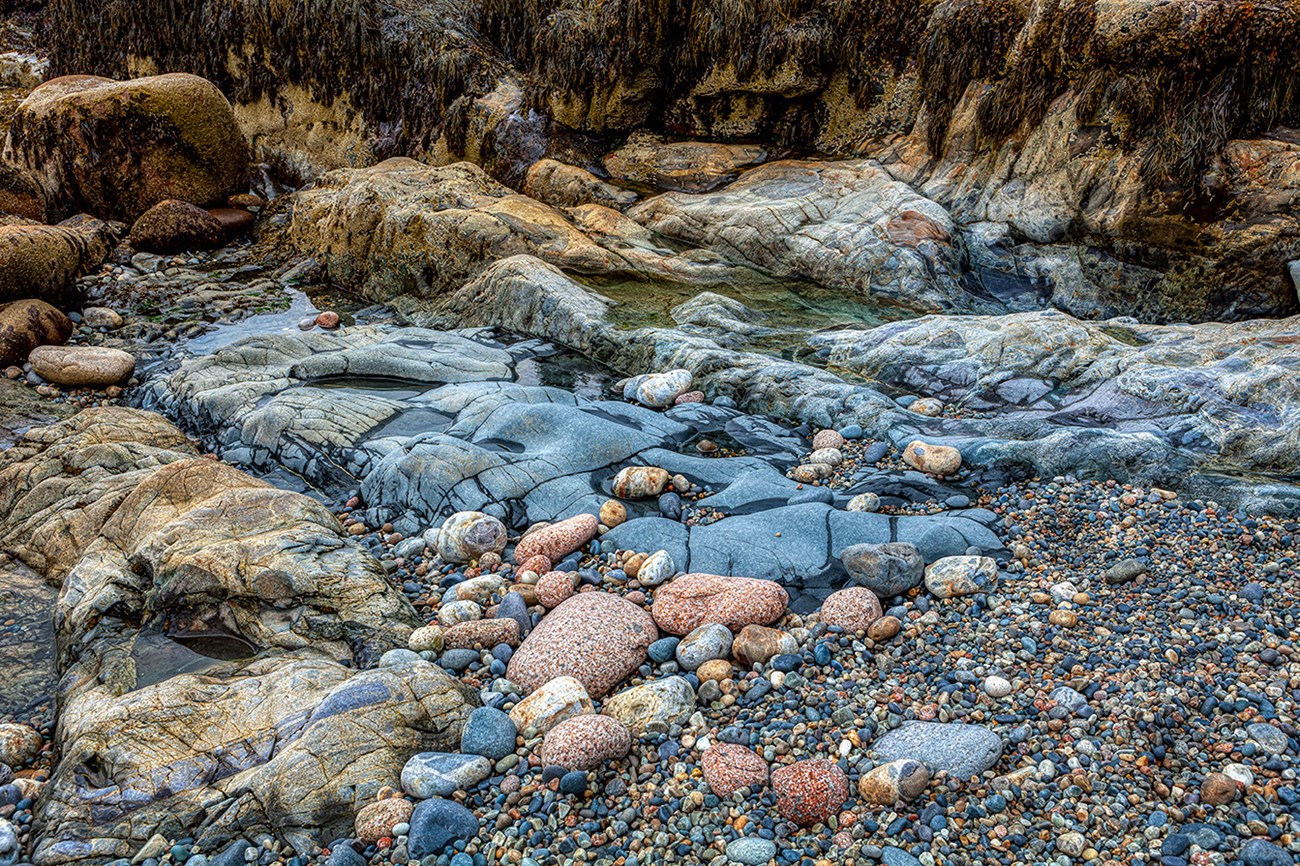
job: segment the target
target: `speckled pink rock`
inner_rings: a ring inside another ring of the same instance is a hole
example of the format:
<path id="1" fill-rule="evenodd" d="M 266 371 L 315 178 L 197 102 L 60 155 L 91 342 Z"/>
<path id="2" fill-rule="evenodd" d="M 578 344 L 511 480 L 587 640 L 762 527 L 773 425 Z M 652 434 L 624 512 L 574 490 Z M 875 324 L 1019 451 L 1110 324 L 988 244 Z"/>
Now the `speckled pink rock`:
<path id="1" fill-rule="evenodd" d="M 651 614 L 660 627 L 671 634 L 684 635 L 705 623 L 720 623 L 735 632 L 750 624 L 766 625 L 776 621 L 786 612 L 789 598 L 784 588 L 772 581 L 741 577 L 729 577 L 692 572 L 676 578 L 655 591 Z"/>
<path id="2" fill-rule="evenodd" d="M 755 752 L 742 745 L 727 743 L 717 743 L 705 751 L 700 759 L 704 779 L 714 794 L 720 797 L 729 797 L 737 791 L 747 787 L 757 790 L 766 786 L 769 779 L 769 769 L 767 763 Z"/>
<path id="3" fill-rule="evenodd" d="M 642 608 L 616 595 L 596 591 L 576 594 L 551 611 L 528 635 L 509 661 L 506 677 L 528 694 L 550 680 L 562 676 L 571 676 L 580 681 L 592 698 L 600 698 L 634 671 L 646 659 L 648 647 L 659 636 L 654 621 Z"/>
<path id="4" fill-rule="evenodd" d="M 558 522 L 529 534 L 520 540 L 515 549 L 515 562 L 522 562 L 532 556 L 540 554 L 546 556 L 553 564 L 581 547 L 596 536 L 599 526 L 597 517 L 592 514 L 580 514 Z"/>
<path id="5" fill-rule="evenodd" d="M 552 571 L 541 576 L 536 585 L 536 595 L 538 603 L 549 609 L 555 608 L 574 594 L 573 578 L 568 572 Z"/>
<path id="6" fill-rule="evenodd" d="M 358 839 L 368 843 L 373 843 L 384 837 L 390 837 L 394 826 L 409 821 L 414 809 L 414 803 L 401 798 L 390 798 L 367 804 L 358 811 L 355 821 L 355 830 Z"/>
<path id="7" fill-rule="evenodd" d="M 548 557 L 539 554 L 528 557 L 526 560 L 519 562 L 517 572 L 530 571 L 540 575 L 549 572 L 552 568 L 552 562 Z"/>
<path id="8" fill-rule="evenodd" d="M 512 647 L 517 647 L 520 641 L 518 621 L 508 618 L 486 619 L 457 623 L 443 631 L 443 649 L 490 649 L 500 644 L 507 644 Z"/>
<path id="9" fill-rule="evenodd" d="M 849 792 L 848 779 L 835 763 L 825 759 L 807 759 L 772 771 L 771 782 L 777 796 L 776 809 L 782 816 L 800 826 L 810 826 L 824 822 L 834 815 L 848 798 Z"/>
<path id="10" fill-rule="evenodd" d="M 701 391 L 688 391 L 678 396 L 675 400 L 675 405 L 679 405 L 691 403 L 699 403 L 704 401 L 706 395 Z"/>
<path id="11" fill-rule="evenodd" d="M 812 442 L 813 450 L 828 448 L 842 448 L 846 443 L 845 439 L 838 431 L 827 429 L 818 432 L 814 437 Z"/>
<path id="12" fill-rule="evenodd" d="M 550 730 L 544 737 L 541 753 L 543 766 L 560 766 L 570 770 L 592 770 L 604 763 L 620 759 L 627 755 L 631 747 L 631 736 L 627 728 L 620 722 L 612 717 L 601 715 L 583 715 L 566 720 Z"/>
<path id="13" fill-rule="evenodd" d="M 819 618 L 828 625 L 842 627 L 846 632 L 855 633 L 865 631 L 884 614 L 878 597 L 870 590 L 864 587 L 850 587 L 831 594 L 823 603 Z"/>

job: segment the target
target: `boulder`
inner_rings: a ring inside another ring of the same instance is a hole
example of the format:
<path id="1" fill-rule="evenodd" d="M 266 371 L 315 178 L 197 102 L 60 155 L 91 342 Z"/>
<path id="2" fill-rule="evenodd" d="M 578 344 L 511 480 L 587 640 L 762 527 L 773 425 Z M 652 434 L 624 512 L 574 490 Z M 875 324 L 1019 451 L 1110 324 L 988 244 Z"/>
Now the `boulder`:
<path id="1" fill-rule="evenodd" d="M 636 193 L 616 186 L 601 179 L 587 170 L 548 158 L 540 160 L 529 167 L 525 176 L 522 188 L 524 194 L 558 208 L 574 207 L 585 204 L 596 204 L 614 208 L 620 208 L 634 203 L 638 197 Z"/>
<path id="2" fill-rule="evenodd" d="M 603 163 L 610 176 L 630 185 L 646 188 L 697 193 L 706 192 L 734 180 L 741 169 L 760 163 L 768 157 L 765 149 L 757 145 L 736 145 L 696 141 L 668 141 L 658 136 L 642 132 L 633 134 L 622 147 L 605 156 Z"/>
<path id="3" fill-rule="evenodd" d="M 26 169 L 0 162 L 0 212 L 30 219 L 43 224 L 47 218 L 47 194 L 33 173 Z"/>
<path id="4" fill-rule="evenodd" d="M 655 591 L 652 612 L 655 622 L 668 633 L 683 636 L 705 623 L 718 623 L 736 632 L 750 624 L 771 624 L 785 614 L 790 599 L 784 588 L 772 581 L 741 577 L 730 577 L 692 572 L 673 579 Z"/>
<path id="5" fill-rule="evenodd" d="M 765 760 L 752 750 L 742 745 L 720 742 L 712 745 L 703 753 L 700 763 L 705 782 L 716 796 L 726 798 L 745 787 L 756 791 L 765 787 L 769 779 L 769 768 Z"/>
<path id="6" fill-rule="evenodd" d="M 671 676 L 627 689 L 606 699 L 602 707 L 602 713 L 618 720 L 635 736 L 639 737 L 651 733 L 662 733 L 672 725 L 684 722 L 696 709 L 696 692 L 683 677 Z"/>
<path id="7" fill-rule="evenodd" d="M 872 746 L 877 755 L 886 762 L 909 759 L 924 763 L 933 773 L 944 772 L 964 779 L 976 776 L 992 767 L 1001 756 L 1003 746 L 1001 738 L 990 729 L 972 724 L 911 721 L 880 736 Z"/>
<path id="8" fill-rule="evenodd" d="M 86 210 L 99 218 L 132 221 L 163 199 L 178 199 L 200 205 L 224 203 L 227 196 L 248 188 L 249 150 L 227 100 L 213 84 L 195 75 L 173 73 L 122 82 L 84 74 L 55 78 L 34 89 L 19 106 L 13 118 L 5 148 L 5 160 L 34 174 L 48 195 L 53 212 L 64 215 Z"/>
<path id="9" fill-rule="evenodd" d="M 106 223 L 89 218 L 75 218 L 59 225 L 9 224 L 0 225 L 0 301 L 36 298 L 62 308 L 79 306 L 79 300 L 75 283 L 77 278 L 98 268 L 117 242 L 113 231 Z"/>
<path id="10" fill-rule="evenodd" d="M 507 529 L 499 519 L 478 511 L 467 511 L 454 514 L 446 519 L 437 533 L 437 551 L 443 560 L 453 563 L 466 563 L 475 561 L 485 553 L 501 553 L 507 544 Z"/>
<path id="11" fill-rule="evenodd" d="M 925 562 L 914 545 L 904 542 L 888 542 L 883 544 L 858 544 L 847 547 L 840 554 L 841 561 L 852 580 L 869 590 L 880 598 L 888 598 L 902 594 L 919 585 L 923 580 Z"/>
<path id="12" fill-rule="evenodd" d="M 169 253 L 216 249 L 225 241 L 225 232 L 219 220 L 200 207 L 178 199 L 166 199 L 155 204 L 136 219 L 131 228 L 128 241 L 136 250 L 155 253 Z"/>
<path id="13" fill-rule="evenodd" d="M 826 759 L 815 758 L 802 760 L 772 771 L 771 783 L 777 797 L 776 808 L 783 817 L 803 827 L 824 823 L 837 812 L 849 796 L 848 779 L 838 765 Z"/>
<path id="14" fill-rule="evenodd" d="M 823 602 L 819 618 L 829 626 L 837 626 L 849 633 L 865 632 L 884 614 L 878 597 L 870 590 L 864 587 L 850 587 L 833 593 Z"/>
<path id="15" fill-rule="evenodd" d="M 570 676 L 560 676 L 545 682 L 511 709 L 509 716 L 519 732 L 531 730 L 543 733 L 566 719 L 594 712 L 594 707 L 585 687 L 581 682 Z"/>
<path id="16" fill-rule="evenodd" d="M 467 791 L 492 774 L 492 762 L 480 755 L 439 752 L 422 752 L 411 757 L 401 771 L 401 789 L 415 798 L 448 797 L 459 791 Z"/>
<path id="17" fill-rule="evenodd" d="M 0 366 L 21 365 L 36 346 L 49 345 L 63 345 L 73 331 L 73 324 L 69 318 L 56 308 L 40 300 L 29 299 L 0 304 Z"/>
<path id="18" fill-rule="evenodd" d="M 62 346 L 42 345 L 32 350 L 28 357 L 34 372 L 50 382 L 71 387 L 102 387 L 125 383 L 134 373 L 136 361 L 132 355 L 121 350 L 98 346 Z"/>
<path id="19" fill-rule="evenodd" d="M 631 736 L 627 728 L 616 719 L 606 715 L 580 715 L 561 722 L 545 734 L 542 746 L 541 757 L 544 766 L 558 766 L 570 770 L 592 770 L 606 763 L 626 757 L 631 748 Z"/>
<path id="20" fill-rule="evenodd" d="M 648 646 L 659 636 L 654 621 L 643 609 L 619 596 L 600 592 L 585 592 L 573 596 L 554 609 L 529 634 L 511 658 L 507 668 L 507 677 L 528 695 L 556 677 L 569 676 L 581 682 L 590 696 L 599 699 L 636 669 L 646 659 Z"/>
<path id="21" fill-rule="evenodd" d="M 454 801 L 436 797 L 425 800 L 417 806 L 411 816 L 408 838 L 408 850 L 412 858 L 417 860 L 442 855 L 456 842 L 467 842 L 476 836 L 480 827 L 479 820 L 468 808 Z"/>

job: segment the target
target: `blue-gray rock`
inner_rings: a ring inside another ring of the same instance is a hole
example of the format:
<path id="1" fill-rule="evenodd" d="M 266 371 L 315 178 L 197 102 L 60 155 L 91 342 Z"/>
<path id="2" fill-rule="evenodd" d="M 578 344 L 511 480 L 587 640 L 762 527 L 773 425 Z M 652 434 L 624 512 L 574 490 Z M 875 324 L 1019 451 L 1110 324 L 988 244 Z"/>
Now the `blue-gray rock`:
<path id="1" fill-rule="evenodd" d="M 1245 730 L 1248 738 L 1254 742 L 1267 752 L 1271 754 L 1280 755 L 1286 752 L 1289 746 L 1289 741 L 1287 735 L 1275 726 L 1264 722 L 1258 722 L 1248 725 Z"/>
<path id="2" fill-rule="evenodd" d="M 573 771 L 565 774 L 560 778 L 559 787 L 561 793 L 571 796 L 577 796 L 582 795 L 586 791 L 588 780 L 588 774 L 584 771 Z"/>
<path id="3" fill-rule="evenodd" d="M 904 850 L 900 848 L 891 846 L 887 846 L 882 849 L 881 856 L 881 862 L 887 866 L 921 866 L 920 861 Z"/>
<path id="4" fill-rule="evenodd" d="M 730 654 L 732 643 L 732 634 L 726 627 L 717 623 L 707 623 L 693 630 L 684 637 L 676 647 L 675 656 L 677 661 L 683 669 L 693 671 L 706 661 L 725 658 Z"/>
<path id="5" fill-rule="evenodd" d="M 1238 856 L 1246 866 L 1294 866 L 1295 860 L 1292 855 L 1277 845 L 1262 839 L 1255 838 L 1247 841 L 1241 846 Z"/>
<path id="6" fill-rule="evenodd" d="M 1068 686 L 1059 686 L 1049 692 L 1049 698 L 1059 706 L 1063 707 L 1072 715 L 1081 715 L 1087 708 L 1087 700 L 1085 696 L 1076 690 Z"/>
<path id="7" fill-rule="evenodd" d="M 526 601 L 518 591 L 512 591 L 503 596 L 494 617 L 499 619 L 508 618 L 515 620 L 519 625 L 519 632 L 521 640 L 531 630 L 532 624 Z"/>
<path id="8" fill-rule="evenodd" d="M 839 556 L 852 582 L 869 589 L 880 598 L 887 598 L 902 594 L 919 585 L 924 577 L 924 561 L 914 544 L 900 542 L 891 542 L 883 544 L 859 544 L 848 547 Z"/>
<path id="9" fill-rule="evenodd" d="M 923 762 L 934 772 L 946 772 L 956 777 L 969 778 L 978 775 L 993 766 L 1001 756 L 1004 743 L 996 733 L 984 727 L 968 724 L 912 721 L 886 733 L 874 742 L 873 747 L 881 762 L 909 758 Z"/>
<path id="10" fill-rule="evenodd" d="M 725 851 L 727 859 L 731 862 L 748 866 L 763 866 L 775 858 L 777 849 L 773 841 L 757 837 L 743 837 L 734 840 L 727 844 Z"/>
<path id="11" fill-rule="evenodd" d="M 480 655 L 477 650 L 467 649 L 451 649 L 443 652 L 439 657 L 438 664 L 444 668 L 457 673 L 463 672 L 473 664 L 480 661 Z"/>
<path id="12" fill-rule="evenodd" d="M 517 727 L 506 712 L 490 707 L 480 707 L 471 712 L 462 729 L 460 747 L 463 752 L 496 761 L 514 752 L 517 733 Z"/>
<path id="13" fill-rule="evenodd" d="M 479 821 L 469 809 L 455 802 L 439 798 L 431 798 L 417 805 L 410 820 L 411 827 L 408 838 L 408 851 L 414 859 L 440 855 L 456 840 L 468 840 L 476 836 L 479 830 Z"/>
<path id="14" fill-rule="evenodd" d="M 468 790 L 492 774 L 492 763 L 486 758 L 476 754 L 426 752 L 417 754 L 408 760 L 401 773 L 401 786 L 404 791 L 414 797 L 423 799 L 449 796 L 458 791 Z"/>
<path id="15" fill-rule="evenodd" d="M 331 846 L 331 852 L 326 862 L 327 866 L 366 866 L 367 862 L 364 856 L 358 853 L 348 840 L 337 840 L 335 844 Z M 244 856 L 241 850 L 239 861 L 226 864 L 226 866 L 244 866 Z"/>
<path id="16" fill-rule="evenodd" d="M 682 639 L 673 635 L 655 640 L 648 649 L 648 654 L 651 660 L 659 665 L 674 659 L 676 648 Z"/>

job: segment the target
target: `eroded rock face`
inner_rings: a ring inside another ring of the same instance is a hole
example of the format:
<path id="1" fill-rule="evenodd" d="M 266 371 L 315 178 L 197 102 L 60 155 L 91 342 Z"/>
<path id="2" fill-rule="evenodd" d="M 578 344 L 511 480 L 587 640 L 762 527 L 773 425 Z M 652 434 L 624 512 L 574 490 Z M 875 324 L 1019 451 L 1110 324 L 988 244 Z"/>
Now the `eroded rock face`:
<path id="1" fill-rule="evenodd" d="M 85 211 L 104 219 L 132 220 L 163 199 L 179 199 L 196 204 L 223 204 L 228 195 L 246 191 L 250 153 L 227 100 L 213 84 L 192 74 L 174 73 L 120 82 L 92 75 L 74 75 L 53 79 L 36 88 L 20 105 L 11 124 L 5 148 L 6 160 L 35 174 L 50 199 L 52 210 L 64 215 Z"/>
<path id="2" fill-rule="evenodd" d="M 0 458 L 1 544 L 62 589 L 56 612 L 60 716 L 56 746 L 62 757 L 37 808 L 35 861 L 44 865 L 132 855 L 154 833 L 191 835 L 211 850 L 234 836 L 268 831 L 304 849 L 350 827 L 355 809 L 386 782 L 394 785 L 411 752 L 453 749 L 470 708 L 465 690 L 437 667 L 417 660 L 361 671 L 390 648 L 405 646 L 417 618 L 402 596 L 387 585 L 380 565 L 347 540 L 331 512 L 306 497 L 272 488 L 226 465 L 197 457 L 188 439 L 156 415 L 124 409 L 90 409 L 64 422 L 34 431 Z"/>

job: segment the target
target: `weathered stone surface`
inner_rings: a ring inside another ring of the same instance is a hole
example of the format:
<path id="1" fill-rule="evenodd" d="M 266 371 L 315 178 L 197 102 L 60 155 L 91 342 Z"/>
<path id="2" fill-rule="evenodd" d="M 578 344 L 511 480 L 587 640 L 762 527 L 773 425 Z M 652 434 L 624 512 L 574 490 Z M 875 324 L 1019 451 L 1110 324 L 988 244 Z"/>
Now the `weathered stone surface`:
<path id="1" fill-rule="evenodd" d="M 5 160 L 35 173 L 48 195 L 52 209 L 64 216 L 83 210 L 103 219 L 132 220 L 164 199 L 179 199 L 196 204 L 223 203 L 229 194 L 245 191 L 248 180 L 249 151 L 229 104 L 215 85 L 194 75 L 174 73 L 125 81 L 82 75 L 65 76 L 46 82 L 31 92 L 14 114 L 5 148 Z"/>
<path id="2" fill-rule="evenodd" d="M 136 362 L 131 354 L 122 350 L 99 346 L 65 346 L 41 345 L 30 351 L 28 358 L 34 372 L 46 380 L 62 385 L 74 387 L 101 387 L 125 383 L 134 373 Z"/>
<path id="3" fill-rule="evenodd" d="M 502 644 L 514 647 L 520 645 L 519 624 L 512 619 L 497 619 L 493 618 L 453 624 L 443 632 L 444 649 L 489 649 Z"/>
<path id="4" fill-rule="evenodd" d="M 742 745 L 727 743 L 715 743 L 705 751 L 700 761 L 704 779 L 713 793 L 720 797 L 729 797 L 742 788 L 757 790 L 766 787 L 769 777 L 769 768 L 766 762 L 752 750 Z"/>
<path id="5" fill-rule="evenodd" d="M 831 594 L 823 603 L 820 613 L 821 620 L 831 626 L 837 626 L 850 633 L 864 632 L 884 614 L 879 599 L 874 592 L 864 587 L 850 587 Z"/>
<path id="6" fill-rule="evenodd" d="M 137 250 L 156 253 L 168 253 L 216 249 L 225 241 L 225 232 L 220 221 L 202 208 L 188 202 L 175 199 L 165 199 L 152 206 L 137 218 L 132 225 L 128 241 Z"/>
<path id="7" fill-rule="evenodd" d="M 633 186 L 696 193 L 707 192 L 735 179 L 741 170 L 762 162 L 767 158 L 766 149 L 756 145 L 736 145 L 696 141 L 668 141 L 653 135 L 634 133 L 622 147 L 604 157 L 602 164 L 612 177 Z"/>
<path id="8" fill-rule="evenodd" d="M 58 309 L 42 301 L 29 299 L 0 304 L 0 365 L 22 364 L 34 348 L 41 345 L 60 345 L 66 342 L 73 329 L 72 321 Z"/>
<path id="9" fill-rule="evenodd" d="M 785 590 L 775 582 L 749 578 L 693 573 L 680 576 L 662 586 L 655 592 L 652 611 L 656 623 L 670 634 L 685 635 L 704 623 L 720 623 L 735 632 L 750 624 L 769 624 L 780 618 L 785 612 L 790 599 Z"/>
<path id="10" fill-rule="evenodd" d="M 858 782 L 858 790 L 861 800 L 867 804 L 881 806 L 892 806 L 915 799 L 924 791 L 929 782 L 930 774 L 925 765 L 919 761 L 910 759 L 898 759 L 875 767 L 861 776 Z"/>
<path id="11" fill-rule="evenodd" d="M 598 592 L 586 592 L 574 596 L 555 608 L 529 634 L 508 663 L 507 676 L 528 694 L 556 677 L 569 676 L 578 679 L 591 697 L 599 699 L 636 669 L 645 660 L 648 647 L 659 636 L 654 621 L 648 613 L 619 596 Z"/>
<path id="12" fill-rule="evenodd" d="M 690 684 L 683 677 L 671 676 L 630 688 L 609 697 L 602 705 L 602 713 L 616 719 L 626 726 L 633 736 L 643 736 L 652 731 L 662 733 L 672 725 L 684 722 L 696 709 L 696 694 Z"/>
<path id="13" fill-rule="evenodd" d="M 912 759 L 923 763 L 934 772 L 945 772 L 961 778 L 976 776 L 993 766 L 1001 756 L 1003 745 L 1000 736 L 987 728 L 972 724 L 911 721 L 879 737 L 871 746 L 884 761 Z"/>
<path id="14" fill-rule="evenodd" d="M 151 413 L 112 408 L 85 410 L 69 420 L 35 430 L 0 457 L 0 545 L 62 588 L 57 615 L 58 661 L 62 685 L 56 747 L 62 756 L 36 808 L 42 830 L 34 857 L 43 863 L 133 855 L 144 837 L 181 827 L 211 850 L 236 836 L 270 832 L 298 846 L 322 845 L 351 826 L 355 811 L 384 784 L 396 785 L 401 766 L 413 751 L 454 748 L 471 699 L 462 686 L 426 661 L 408 661 L 360 671 L 386 650 L 405 645 L 418 618 L 375 561 L 346 539 L 329 509 L 300 494 L 277 490 L 220 463 L 199 458 L 177 429 Z"/>
<path id="15" fill-rule="evenodd" d="M 525 175 L 522 188 L 524 194 L 555 207 L 563 208 L 587 204 L 596 204 L 614 208 L 623 207 L 634 203 L 638 197 L 635 192 L 621 188 L 605 181 L 585 169 L 565 164 L 553 159 L 542 159 L 530 166 Z"/>
<path id="16" fill-rule="evenodd" d="M 962 459 L 960 451 L 952 446 L 936 445 L 916 440 L 907 445 L 903 453 L 903 460 L 911 466 L 921 471 L 941 476 L 953 475 L 961 469 Z"/>
<path id="17" fill-rule="evenodd" d="M 78 300 L 75 279 L 98 268 L 105 259 L 115 243 L 113 232 L 105 223 L 92 219 L 79 219 L 55 226 L 20 224 L 0 225 L 0 301 L 36 298 L 62 308 L 75 306 Z"/>
<path id="18" fill-rule="evenodd" d="M 630 500 L 646 499 L 656 497 L 662 493 L 670 481 L 670 473 L 661 468 L 648 466 L 632 466 L 621 469 L 612 481 L 612 492 L 617 497 Z"/>
<path id="19" fill-rule="evenodd" d="M 393 827 L 401 823 L 409 822 L 414 806 L 410 801 L 400 797 L 392 797 L 364 805 L 357 813 L 355 823 L 356 837 L 366 843 L 373 843 L 384 837 L 391 837 Z"/>
<path id="20" fill-rule="evenodd" d="M 962 555 L 942 558 L 926 567 L 924 580 L 927 589 L 938 598 L 949 598 L 990 591 L 996 584 L 998 577 L 998 569 L 995 561 L 991 557 Z"/>
<path id="21" fill-rule="evenodd" d="M 791 634 L 782 630 L 752 624 L 746 626 L 736 635 L 731 648 L 732 654 L 741 665 L 748 667 L 765 664 L 775 655 L 793 653 L 798 651 L 798 643 Z"/>
<path id="22" fill-rule="evenodd" d="M 914 545 L 904 542 L 890 542 L 883 544 L 862 544 L 849 546 L 841 552 L 840 558 L 851 579 L 871 591 L 880 598 L 888 598 L 904 593 L 923 582 L 925 562 Z"/>
<path id="23" fill-rule="evenodd" d="M 437 552 L 446 562 L 461 563 L 473 562 L 487 552 L 501 553 L 507 544 L 507 532 L 505 526 L 496 518 L 478 511 L 468 511 L 455 513 L 443 523 L 437 534 Z"/>
<path id="24" fill-rule="evenodd" d="M 543 555 L 552 562 L 557 562 L 573 551 L 577 550 L 596 536 L 598 529 L 598 520 L 593 514 L 579 514 L 528 534 L 515 547 L 515 561 L 522 562 L 535 555 Z"/>
<path id="25" fill-rule="evenodd" d="M 581 715 L 563 721 L 546 733 L 542 746 L 541 758 L 544 765 L 564 767 L 569 770 L 592 770 L 605 763 L 618 760 L 626 756 L 631 747 L 631 736 L 627 728 L 616 719 L 606 715 Z"/>
<path id="26" fill-rule="evenodd" d="M 772 786 L 777 796 L 776 808 L 783 817 L 801 826 L 810 826 L 824 822 L 838 811 L 849 796 L 848 779 L 838 765 L 826 759 L 813 758 L 801 760 L 774 770 L 771 776 Z"/>
<path id="27" fill-rule="evenodd" d="M 705 623 L 688 632 L 676 646 L 675 653 L 676 660 L 683 670 L 693 671 L 708 661 L 727 658 L 731 651 L 733 636 L 726 626 L 716 623 Z"/>

